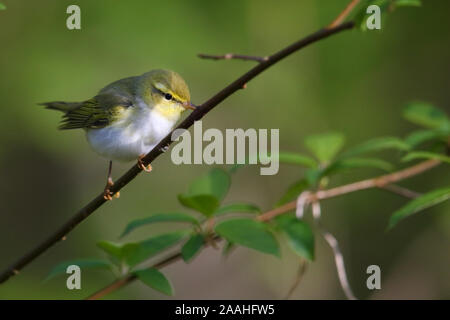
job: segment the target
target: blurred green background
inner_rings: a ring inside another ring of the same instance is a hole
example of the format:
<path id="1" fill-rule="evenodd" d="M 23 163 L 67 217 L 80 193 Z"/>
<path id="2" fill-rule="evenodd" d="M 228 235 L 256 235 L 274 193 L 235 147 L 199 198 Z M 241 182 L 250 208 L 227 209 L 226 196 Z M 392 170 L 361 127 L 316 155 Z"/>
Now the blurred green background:
<path id="1" fill-rule="evenodd" d="M 78 101 L 92 97 L 103 86 L 115 80 L 157 68 L 174 69 L 189 83 L 194 103 L 200 104 L 251 67 L 254 62 L 201 60 L 195 56 L 199 53 L 221 54 L 231 52 L 255 55 L 267 55 L 328 24 L 344 7 L 349 0 L 331 1 L 104 1 L 47 1 L 2 0 L 8 9 L 0 12 L 0 95 L 1 99 L 0 154 L 0 269 L 4 268 L 46 237 L 104 188 L 107 162 L 90 150 L 82 131 L 57 131 L 60 113 L 44 110 L 35 103 L 56 100 Z M 412 99 L 426 100 L 449 111 L 450 62 L 449 1 L 425 1 L 423 8 L 407 8 L 388 15 L 381 31 L 362 33 L 353 29 L 308 47 L 271 68 L 217 107 L 204 118 L 203 128 L 280 128 L 280 149 L 290 151 L 304 151 L 303 138 L 309 134 L 338 130 L 347 136 L 347 147 L 377 136 L 404 136 L 415 128 L 401 118 L 402 107 Z M 449 201 L 408 219 L 391 231 L 385 233 L 388 217 L 406 200 L 383 191 L 372 189 L 323 202 L 323 223 L 338 239 L 345 257 L 350 281 L 357 296 L 363 298 L 416 298 L 435 299 L 450 298 L 450 231 Z M 83 298 L 111 281 L 112 275 L 99 271 L 83 272 L 82 290 L 68 291 L 65 286 L 66 276 L 43 283 L 44 277 L 53 266 L 65 260 L 87 257 L 103 257 L 94 244 L 100 240 L 116 240 L 128 221 L 155 213 L 181 210 L 175 195 L 186 190 L 188 182 L 209 169 L 206 165 L 173 165 L 168 153 L 154 161 L 152 174 L 142 174 L 123 190 L 120 198 L 103 206 L 58 244 L 24 269 L 23 273 L 0 286 L 0 299 L 36 298 L 69 299 Z M 189 265 L 179 262 L 163 269 L 174 284 L 177 299 L 279 299 L 285 296 L 295 277 L 298 259 L 285 249 L 281 260 L 240 247 L 225 261 L 217 250 L 207 249 Z M 234 174 L 231 191 L 225 202 L 249 201 L 269 210 L 290 184 L 301 176 L 303 171 L 295 167 L 282 166 L 277 176 L 260 176 L 258 167 L 254 166 Z M 317 234 L 316 243 L 317 256 L 293 295 L 293 299 L 344 299 L 338 282 L 331 250 Z M 420 192 L 448 184 L 450 173 L 447 166 L 438 168 L 402 184 Z M 165 297 L 138 283 L 108 296 L 115 299 L 156 299 Z M 371 292 L 366 287 L 366 267 L 372 264 L 380 265 L 382 272 L 382 290 Z M 71 3 L 81 6 L 82 30 L 66 29 L 66 9 Z M 361 170 L 334 178 L 332 186 L 380 174 L 378 170 Z M 161 230 L 158 226 L 143 228 L 129 239 L 142 239 Z M 115 165 L 113 176 L 118 177 L 129 165 Z M 387 152 L 387 159 L 399 159 L 395 153 Z"/>

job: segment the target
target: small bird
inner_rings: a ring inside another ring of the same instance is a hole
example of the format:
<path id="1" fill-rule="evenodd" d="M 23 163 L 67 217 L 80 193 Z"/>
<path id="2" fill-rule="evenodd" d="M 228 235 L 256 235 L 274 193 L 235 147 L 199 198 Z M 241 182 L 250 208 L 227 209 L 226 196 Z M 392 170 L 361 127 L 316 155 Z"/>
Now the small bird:
<path id="1" fill-rule="evenodd" d="M 95 97 L 81 102 L 61 102 L 61 101 L 42 103 L 47 108 L 64 112 L 63 119 L 58 129 L 84 129 L 88 142 L 94 151 L 109 160 L 109 166 L 107 180 L 103 195 L 105 199 L 111 200 L 113 195 L 110 189 L 114 184 L 111 176 L 112 168 L 112 161 L 128 162 L 137 159 L 137 164 L 140 169 L 148 172 L 152 170 L 151 165 L 145 166 L 141 159 L 156 146 L 173 128 L 180 117 L 181 113 L 187 109 L 195 110 L 195 106 L 190 101 L 190 93 L 187 84 L 178 73 L 166 70 L 153 70 L 138 76 L 129 77 L 114 82 L 101 89 Z M 117 198 L 120 193 L 116 193 Z"/>

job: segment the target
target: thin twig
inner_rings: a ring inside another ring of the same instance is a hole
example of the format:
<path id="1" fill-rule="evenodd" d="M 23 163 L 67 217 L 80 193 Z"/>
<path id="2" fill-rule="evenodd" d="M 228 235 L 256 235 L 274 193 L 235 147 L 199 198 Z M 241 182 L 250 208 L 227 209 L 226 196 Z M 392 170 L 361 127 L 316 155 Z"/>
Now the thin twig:
<path id="1" fill-rule="evenodd" d="M 315 192 L 310 192 L 305 202 L 305 205 L 316 201 L 335 197 L 353 192 L 373 188 L 381 188 L 387 185 L 412 177 L 435 167 L 440 164 L 440 160 L 431 159 L 418 164 L 396 172 L 374 178 L 364 180 L 341 186 L 330 189 Z M 259 220 L 264 221 L 270 220 L 280 214 L 297 208 L 297 200 L 285 204 L 281 207 L 272 210 L 260 216 L 259 215 Z"/>
<path id="2" fill-rule="evenodd" d="M 440 163 L 439 161 L 432 160 L 428 160 L 408 168 L 386 175 L 345 185 L 331 189 L 319 191 L 316 193 L 310 193 L 311 198 L 310 202 L 317 201 L 317 193 L 322 192 L 321 200 L 334 197 L 363 189 L 348 188 L 349 185 L 357 185 L 366 186 L 368 181 L 376 180 L 374 181 L 390 181 L 394 182 L 409 178 L 431 169 Z M 109 293 L 122 287 L 135 280 L 136 276 L 130 275 L 122 279 L 117 280 L 113 282 L 89 297 L 89 299 L 100 299 Z M 269 221 L 277 216 L 295 209 L 298 201 L 294 201 L 269 211 L 258 216 L 255 220 L 264 221 Z M 179 259 L 182 253 L 178 252 L 165 258 L 159 264 L 152 266 L 157 268 L 164 266 Z M 216 235 L 214 239 L 217 240 L 221 238 Z M 375 183 L 372 187 L 378 187 Z M 337 190 L 342 190 L 339 192 L 335 191 Z"/>
<path id="3" fill-rule="evenodd" d="M 413 199 L 419 197 L 421 194 L 403 187 L 394 184 L 390 184 L 382 187 L 380 188 L 402 196 L 408 198 Z"/>
<path id="4" fill-rule="evenodd" d="M 268 56 L 263 57 L 259 56 L 252 56 L 239 54 L 227 53 L 228 54 L 220 55 L 200 54 L 197 56 L 203 59 L 220 60 L 229 60 L 233 59 L 249 61 L 255 61 L 261 63 L 269 60 Z"/>
<path id="5" fill-rule="evenodd" d="M 352 0 L 347 6 L 338 16 L 327 28 L 333 28 L 338 25 L 342 23 L 344 21 L 354 8 L 360 1 L 361 0 Z"/>
<path id="6" fill-rule="evenodd" d="M 186 129 L 192 126 L 194 122 L 200 120 L 211 110 L 227 98 L 244 87 L 251 80 L 276 63 L 297 51 L 313 43 L 354 27 L 354 22 L 348 22 L 331 29 L 322 29 L 292 44 L 270 56 L 266 61 L 260 63 L 216 94 L 197 108 L 179 125 L 173 130 L 182 129 Z M 73 229 L 106 202 L 102 192 L 78 212 L 45 240 L 20 258 L 0 274 L 0 283 L 4 282 L 19 272 L 24 267 L 34 260 L 51 247 L 62 239 Z M 160 155 L 164 153 L 164 149 L 172 143 L 172 131 L 155 147 L 142 159 L 143 166 L 147 166 Z M 135 178 L 142 170 L 135 165 L 120 177 L 110 189 L 111 193 L 115 194 Z"/>
<path id="7" fill-rule="evenodd" d="M 238 54 L 230 53 L 226 53 L 228 54 L 220 55 L 202 54 L 198 54 L 199 57 L 204 59 L 221 60 L 228 60 L 235 59 L 249 61 L 264 62 L 270 59 L 268 56 L 260 57 L 262 56 L 254 56 Z M 348 16 L 355 7 L 361 0 L 352 0 L 347 6 L 329 26 L 327 26 L 327 29 L 332 29 L 341 24 Z"/>
<path id="8" fill-rule="evenodd" d="M 286 300 L 290 299 L 293 294 L 295 290 L 299 285 L 306 271 L 308 263 L 307 262 L 305 259 L 301 258 L 300 261 L 296 275 L 295 279 L 284 299 L 285 300 Z"/>
<path id="9" fill-rule="evenodd" d="M 377 178 L 365 180 L 344 186 L 322 191 L 318 191 L 315 196 L 318 200 L 337 196 L 346 193 L 361 190 L 377 187 L 381 188 L 385 186 L 416 175 L 423 172 L 428 170 L 440 164 L 439 160 L 432 159 L 420 163 L 414 166 L 389 174 L 381 176 Z"/>
<path id="10" fill-rule="evenodd" d="M 320 202 L 316 201 L 312 203 L 312 208 L 313 216 L 317 226 L 321 233 L 324 238 L 330 246 L 333 252 L 337 271 L 339 280 L 342 288 L 346 296 L 350 300 L 357 300 L 353 293 L 347 278 L 345 266 L 344 259 L 337 240 L 334 236 L 323 227 L 320 222 L 321 212 Z"/>

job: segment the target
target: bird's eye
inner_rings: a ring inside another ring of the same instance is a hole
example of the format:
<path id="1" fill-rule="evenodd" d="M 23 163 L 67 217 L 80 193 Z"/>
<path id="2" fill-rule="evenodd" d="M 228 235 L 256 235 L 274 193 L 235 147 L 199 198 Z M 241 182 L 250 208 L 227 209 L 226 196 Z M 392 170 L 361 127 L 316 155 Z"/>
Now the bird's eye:
<path id="1" fill-rule="evenodd" d="M 164 96 L 166 100 L 172 100 L 172 95 L 168 93 L 167 92 Z"/>

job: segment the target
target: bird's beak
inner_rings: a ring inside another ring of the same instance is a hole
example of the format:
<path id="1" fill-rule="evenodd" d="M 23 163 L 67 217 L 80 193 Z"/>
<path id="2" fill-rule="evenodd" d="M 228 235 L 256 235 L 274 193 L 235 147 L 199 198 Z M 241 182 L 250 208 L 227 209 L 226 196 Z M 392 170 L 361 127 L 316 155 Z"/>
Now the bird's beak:
<path id="1" fill-rule="evenodd" d="M 182 104 L 184 108 L 188 109 L 195 110 L 197 106 L 196 106 L 190 102 L 185 102 Z"/>

